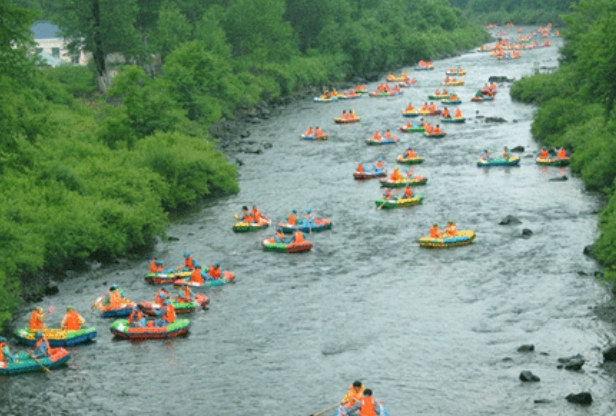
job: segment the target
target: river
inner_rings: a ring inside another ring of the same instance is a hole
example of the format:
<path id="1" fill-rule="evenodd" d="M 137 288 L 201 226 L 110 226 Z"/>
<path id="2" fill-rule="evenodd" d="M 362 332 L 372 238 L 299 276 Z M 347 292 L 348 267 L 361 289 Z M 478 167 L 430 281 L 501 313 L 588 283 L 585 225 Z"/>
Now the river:
<path id="1" fill-rule="evenodd" d="M 613 415 L 616 411 L 615 381 L 601 369 L 601 351 L 614 337 L 614 328 L 596 318 L 591 308 L 609 299 L 608 290 L 591 275 L 599 267 L 581 253 L 597 236 L 598 197 L 585 193 L 582 182 L 565 169 L 538 167 L 532 158 L 538 147 L 529 133 L 534 107 L 510 101 L 508 84 L 501 84 L 494 103 L 471 103 L 468 98 L 493 75 L 520 78 L 539 66 L 557 66 L 558 49 L 554 47 L 524 52 L 521 60 L 500 62 L 486 54 L 471 52 L 436 62 L 434 72 L 410 72 L 421 84 L 398 97 L 319 104 L 307 100 L 286 107 L 281 114 L 251 128 L 251 140 L 270 142 L 274 147 L 260 155 L 242 155 L 241 193 L 217 200 L 178 220 L 167 232 L 180 240 L 158 243 L 153 253 L 171 266 L 181 263 L 183 251 L 190 251 L 202 265 L 217 261 L 237 274 L 237 283 L 205 292 L 211 297 L 210 310 L 193 314 L 191 331 L 188 337 L 167 341 L 130 342 L 111 339 L 109 322 L 90 312 L 90 304 L 115 281 L 135 301 L 152 299 L 156 289 L 142 281 L 150 259 L 125 260 L 62 281 L 59 294 L 44 300 L 44 307 L 52 301 L 58 310 L 46 318 L 49 325 L 58 325 L 66 305 L 71 303 L 99 332 L 96 343 L 74 349 L 69 365 L 52 372 L 0 378 L 0 415 L 196 414 L 289 416 L 314 413 L 338 402 L 354 379 L 362 380 L 388 408 L 391 415 Z M 400 113 L 409 101 L 420 106 L 443 80 L 445 69 L 460 65 L 468 71 L 465 86 L 453 88 L 463 99 L 462 111 L 469 119 L 466 125 L 444 125 L 448 137 L 434 141 L 419 135 L 401 134 L 401 145 L 372 147 L 362 142 L 376 130 L 396 129 L 405 122 Z M 311 205 L 318 215 L 333 218 L 333 230 L 307 236 L 315 248 L 307 254 L 264 253 L 259 242 L 274 231 L 235 235 L 230 229 L 241 206 L 254 204 L 278 222 L 294 208 L 302 211 Z M 412 145 L 427 162 L 414 167 L 416 174 L 429 176 L 428 185 L 414 189 L 425 197 L 423 205 L 390 211 L 375 209 L 374 201 L 382 194 L 376 181 L 356 181 L 351 177 L 357 162 L 385 157 L 391 170 L 404 145 Z M 460 229 L 475 229 L 477 236 L 473 245 L 446 250 L 421 249 L 416 242 L 435 221 L 442 226 L 452 218 Z M 519 145 L 526 147 L 520 167 L 481 169 L 474 164 L 484 147 L 495 153 Z M 557 358 L 580 353 L 587 361 L 580 373 L 557 369 Z M 324 142 L 299 141 L 299 134 L 309 126 L 321 125 L 331 138 Z M 595 401 L 589 410 L 566 402 L 565 395 L 591 390 Z M 352 107 L 363 120 L 356 125 L 334 125 L 333 117 Z M 528 369 L 541 378 L 539 383 L 521 383 L 517 376 Z M 24 305 L 13 325 L 25 327 L 32 305 Z M 497 225 L 508 214 L 521 219 L 521 225 Z M 534 344 L 535 353 L 517 353 L 521 344 Z M 507 123 L 485 123 L 483 117 L 503 117 Z M 533 231 L 531 238 L 520 238 L 523 227 Z M 569 181 L 549 181 L 566 174 Z"/>

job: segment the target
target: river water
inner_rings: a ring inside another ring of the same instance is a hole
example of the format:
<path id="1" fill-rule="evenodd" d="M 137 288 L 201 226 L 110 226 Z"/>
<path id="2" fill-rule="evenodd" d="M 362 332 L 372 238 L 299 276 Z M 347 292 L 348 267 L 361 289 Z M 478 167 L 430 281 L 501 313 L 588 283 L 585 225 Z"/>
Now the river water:
<path id="1" fill-rule="evenodd" d="M 613 415 L 616 411 L 614 381 L 601 368 L 601 351 L 614 337 L 614 328 L 596 318 L 591 308 L 609 298 L 607 291 L 592 275 L 597 266 L 582 254 L 583 247 L 595 240 L 599 199 L 584 192 L 582 182 L 575 178 L 560 183 L 549 179 L 570 174 L 568 169 L 537 167 L 532 156 L 538 149 L 529 132 L 534 107 L 510 101 L 508 84 L 501 84 L 494 103 L 471 103 L 468 98 L 493 75 L 521 78 L 540 66 L 557 66 L 557 47 L 524 52 L 521 60 L 501 62 L 475 51 L 435 63 L 435 71 L 414 73 L 421 85 L 397 97 L 322 104 L 306 101 L 288 106 L 278 115 L 253 128 L 250 140 L 271 142 L 274 147 L 261 155 L 242 155 L 241 193 L 215 201 L 180 220 L 167 231 L 180 240 L 158 244 L 153 252 L 169 266 L 179 264 L 188 249 L 202 265 L 217 261 L 237 274 L 237 283 L 205 292 L 212 298 L 210 310 L 193 314 L 191 331 L 188 337 L 167 341 L 130 342 L 113 340 L 107 322 L 89 311 L 90 304 L 115 281 L 133 301 L 150 300 L 157 289 L 143 282 L 149 259 L 106 266 L 61 282 L 59 294 L 44 301 L 44 307 L 51 301 L 58 310 L 46 318 L 49 325 L 59 324 L 65 304 L 74 305 L 100 333 L 95 343 L 74 349 L 70 365 L 49 373 L 0 378 L 0 415 L 116 414 L 307 415 L 337 403 L 353 380 L 360 379 L 386 404 L 392 415 Z M 432 140 L 419 135 L 401 135 L 401 145 L 370 147 L 362 141 L 376 130 L 396 129 L 405 122 L 400 113 L 409 101 L 420 106 L 444 78 L 444 70 L 460 65 L 469 71 L 464 87 L 453 88 L 463 99 L 462 111 L 469 119 L 466 125 L 445 125 L 446 139 Z M 307 236 L 315 244 L 312 252 L 292 255 L 262 252 L 260 241 L 274 231 L 235 235 L 230 228 L 241 206 L 254 204 L 278 222 L 292 210 L 311 206 L 319 215 L 333 218 L 333 230 Z M 414 168 L 416 174 L 429 176 L 428 185 L 414 189 L 425 197 L 423 205 L 390 211 L 375 209 L 374 200 L 382 195 L 377 182 L 352 180 L 356 162 L 386 158 L 390 170 L 405 145 L 412 145 L 427 162 Z M 477 236 L 473 245 L 446 250 L 421 249 L 416 242 L 435 221 L 442 226 L 452 218 L 460 229 L 475 229 Z M 483 147 L 497 154 L 505 146 L 525 146 L 521 167 L 482 169 L 474 165 Z M 580 373 L 557 369 L 557 358 L 580 353 L 588 360 Z M 331 138 L 325 142 L 303 142 L 297 138 L 309 125 L 321 125 Z M 591 390 L 595 401 L 589 410 L 565 402 L 565 395 Z M 363 121 L 342 127 L 333 123 L 333 117 L 352 107 Z M 532 370 L 542 381 L 526 385 L 517 379 L 522 370 Z M 26 305 L 13 325 L 25 327 L 32 305 Z M 518 217 L 523 224 L 503 226 L 497 224 L 508 214 Z M 535 353 L 516 352 L 521 344 L 535 344 Z M 483 117 L 503 117 L 507 123 L 485 123 Z M 534 231 L 529 239 L 520 238 L 523 227 Z"/>

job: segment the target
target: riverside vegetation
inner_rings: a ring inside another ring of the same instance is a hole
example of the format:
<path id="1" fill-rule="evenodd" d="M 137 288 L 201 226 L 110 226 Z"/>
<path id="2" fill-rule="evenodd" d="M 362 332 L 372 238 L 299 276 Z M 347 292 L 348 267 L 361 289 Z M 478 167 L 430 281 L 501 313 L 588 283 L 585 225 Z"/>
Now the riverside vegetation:
<path id="1" fill-rule="evenodd" d="M 58 273 L 64 270 L 83 268 L 90 260 L 104 261 L 140 252 L 151 247 L 157 235 L 164 235 L 169 212 L 196 204 L 206 197 L 238 192 L 237 169 L 218 151 L 208 134 L 208 127 L 222 119 L 232 117 L 236 108 L 274 99 L 309 85 L 322 85 L 471 48 L 488 39 L 488 33 L 459 16 L 446 0 L 212 0 L 9 0 L 0 3 L 0 179 L 0 327 L 9 320 L 26 292 L 31 300 L 41 296 L 45 284 L 40 272 Z M 41 17 L 58 24 L 66 38 L 93 55 L 89 67 L 37 68 L 30 26 Z M 110 69 L 120 72 L 111 80 Z"/>
<path id="2" fill-rule="evenodd" d="M 571 11 L 570 7 L 577 0 L 503 0 L 499 1 L 487 0 L 451 0 L 452 6 L 459 8 L 472 20 L 483 23 L 496 23 L 500 25 L 504 25 L 510 22 L 520 25 L 546 24 L 547 22 L 551 22 L 555 25 L 559 26 L 563 25 L 562 15 Z"/>
<path id="3" fill-rule="evenodd" d="M 602 192 L 608 200 L 600 215 L 599 226 L 601 233 L 593 249 L 593 254 L 606 268 L 606 278 L 616 280 L 616 163 L 616 114 L 614 107 L 616 94 L 616 2 L 609 0 L 583 0 L 573 7 L 574 12 L 563 17 L 568 26 L 564 36 L 565 44 L 561 52 L 561 66 L 554 74 L 539 74 L 523 79 L 512 86 L 511 95 L 514 99 L 539 105 L 532 127 L 532 134 L 546 146 L 564 147 L 572 151 L 571 168 L 581 176 L 588 190 Z"/>

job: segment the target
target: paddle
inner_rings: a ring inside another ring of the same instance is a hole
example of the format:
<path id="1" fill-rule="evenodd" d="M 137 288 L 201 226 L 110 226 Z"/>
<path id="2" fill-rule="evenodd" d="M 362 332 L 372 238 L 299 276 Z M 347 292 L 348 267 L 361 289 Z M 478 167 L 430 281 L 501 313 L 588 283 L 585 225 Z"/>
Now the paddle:
<path id="1" fill-rule="evenodd" d="M 326 409 L 320 411 L 316 413 L 311 414 L 310 416 L 318 416 L 330 410 L 332 410 L 341 405 L 338 403 Z"/>
<path id="2" fill-rule="evenodd" d="M 51 371 L 46 367 L 38 360 L 31 355 L 33 354 L 28 353 L 28 354 L 32 360 L 34 360 L 46 373 L 50 373 Z"/>
<path id="3" fill-rule="evenodd" d="M 92 305 L 91 308 L 92 311 L 95 308 L 99 310 L 102 310 L 101 306 L 99 306 L 99 303 L 104 299 L 104 295 L 102 295 L 98 297 Z"/>

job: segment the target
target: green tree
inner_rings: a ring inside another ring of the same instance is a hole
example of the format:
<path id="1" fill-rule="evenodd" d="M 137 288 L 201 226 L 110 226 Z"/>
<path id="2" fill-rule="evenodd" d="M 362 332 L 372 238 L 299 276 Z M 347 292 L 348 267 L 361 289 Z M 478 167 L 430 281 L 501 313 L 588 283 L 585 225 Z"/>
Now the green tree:
<path id="1" fill-rule="evenodd" d="M 192 27 L 187 18 L 181 12 L 178 6 L 172 2 L 166 2 L 160 10 L 157 22 L 150 34 L 151 43 L 153 47 L 153 51 L 159 53 L 161 57 L 161 60 L 164 64 L 165 57 L 181 44 L 189 40 L 192 32 Z"/>

